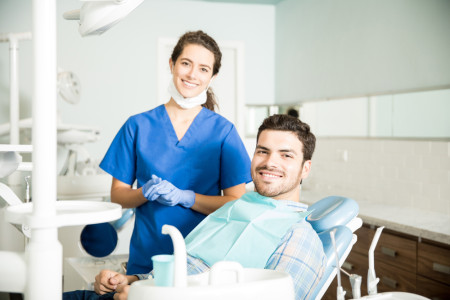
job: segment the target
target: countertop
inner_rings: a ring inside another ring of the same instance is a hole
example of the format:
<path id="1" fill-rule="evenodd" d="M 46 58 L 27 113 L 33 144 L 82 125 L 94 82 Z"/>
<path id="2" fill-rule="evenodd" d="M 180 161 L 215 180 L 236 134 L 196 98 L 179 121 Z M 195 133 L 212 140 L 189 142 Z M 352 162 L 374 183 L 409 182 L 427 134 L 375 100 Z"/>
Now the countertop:
<path id="1" fill-rule="evenodd" d="M 360 208 L 359 217 L 367 224 L 377 226 L 384 226 L 388 229 L 449 245 L 450 245 L 450 216 L 448 215 L 435 212 L 421 210 L 416 208 L 402 207 L 398 206 L 367 202 L 361 201 L 357 201 Z M 305 190 L 301 192 L 301 202 L 310 205 L 326 196 L 310 191 Z"/>

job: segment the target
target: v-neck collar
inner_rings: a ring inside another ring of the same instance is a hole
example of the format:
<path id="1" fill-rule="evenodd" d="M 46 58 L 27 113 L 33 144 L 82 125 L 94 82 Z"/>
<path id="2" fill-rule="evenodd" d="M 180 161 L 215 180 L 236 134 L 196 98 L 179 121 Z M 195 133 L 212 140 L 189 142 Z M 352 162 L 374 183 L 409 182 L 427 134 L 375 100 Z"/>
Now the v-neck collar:
<path id="1" fill-rule="evenodd" d="M 174 128 L 173 124 L 170 118 L 167 110 L 165 106 L 166 105 L 161 105 L 162 107 L 163 112 L 162 114 L 164 119 L 164 123 L 168 125 L 162 127 L 164 127 L 165 128 L 167 136 L 175 143 L 175 145 L 180 147 L 184 145 L 189 142 L 193 133 L 193 132 L 197 126 L 197 123 L 201 121 L 197 119 L 201 119 L 205 109 L 203 106 L 202 108 L 191 123 L 189 127 L 181 139 L 179 140 Z"/>

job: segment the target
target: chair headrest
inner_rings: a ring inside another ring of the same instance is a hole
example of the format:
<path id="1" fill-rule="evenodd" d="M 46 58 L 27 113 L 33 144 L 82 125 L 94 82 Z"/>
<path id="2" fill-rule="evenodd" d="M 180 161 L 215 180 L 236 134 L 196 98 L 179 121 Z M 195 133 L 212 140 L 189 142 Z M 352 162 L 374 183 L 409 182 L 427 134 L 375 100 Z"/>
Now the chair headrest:
<path id="1" fill-rule="evenodd" d="M 355 200 L 346 197 L 336 196 L 329 196 L 318 201 L 310 206 L 307 210 L 312 212 L 306 219 L 317 233 L 324 231 L 336 226 L 345 226 L 357 216 L 359 212 L 359 207 Z"/>

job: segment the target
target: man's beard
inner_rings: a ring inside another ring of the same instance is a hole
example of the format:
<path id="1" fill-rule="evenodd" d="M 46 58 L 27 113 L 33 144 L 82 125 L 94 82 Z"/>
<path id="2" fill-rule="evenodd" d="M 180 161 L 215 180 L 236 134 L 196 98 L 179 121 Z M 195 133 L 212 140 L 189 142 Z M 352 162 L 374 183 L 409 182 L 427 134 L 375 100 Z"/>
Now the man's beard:
<path id="1" fill-rule="evenodd" d="M 264 196 L 273 198 L 280 195 L 285 194 L 297 188 L 300 183 L 302 172 L 300 172 L 297 177 L 293 180 L 285 181 L 279 184 L 277 183 L 273 186 L 270 184 L 266 184 L 260 181 L 254 181 L 255 191 Z M 275 171 L 280 174 L 284 176 L 286 172 L 275 170 L 277 169 L 271 169 L 265 166 L 254 169 L 256 173 L 258 173 L 263 170 L 271 171 Z"/>

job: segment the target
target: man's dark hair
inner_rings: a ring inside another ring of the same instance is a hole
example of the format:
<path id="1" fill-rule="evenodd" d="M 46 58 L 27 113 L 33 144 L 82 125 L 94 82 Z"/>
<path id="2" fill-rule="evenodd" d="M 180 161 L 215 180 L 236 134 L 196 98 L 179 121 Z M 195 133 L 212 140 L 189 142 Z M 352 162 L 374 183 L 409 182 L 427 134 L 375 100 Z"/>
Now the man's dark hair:
<path id="1" fill-rule="evenodd" d="M 258 129 L 257 142 L 262 131 L 267 130 L 289 131 L 297 135 L 298 138 L 303 145 L 303 157 L 304 161 L 311 160 L 315 147 L 316 139 L 314 135 L 310 130 L 309 125 L 303 122 L 299 119 L 285 114 L 276 114 L 266 118 Z"/>

